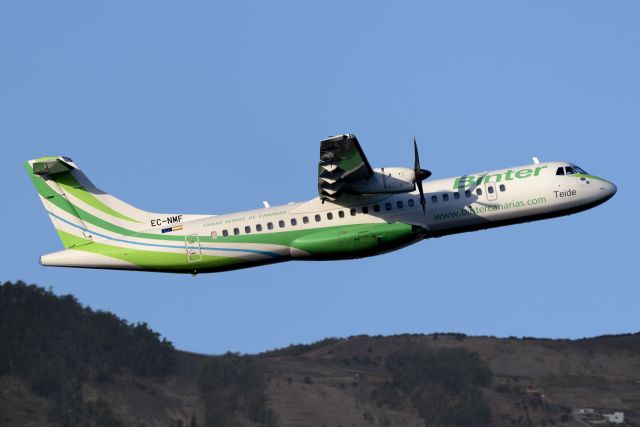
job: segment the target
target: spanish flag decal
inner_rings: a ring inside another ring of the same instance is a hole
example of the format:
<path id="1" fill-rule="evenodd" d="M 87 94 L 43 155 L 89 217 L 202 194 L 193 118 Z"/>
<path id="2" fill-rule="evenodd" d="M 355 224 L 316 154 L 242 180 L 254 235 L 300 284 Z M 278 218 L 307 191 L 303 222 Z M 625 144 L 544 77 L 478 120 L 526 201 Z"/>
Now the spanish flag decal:
<path id="1" fill-rule="evenodd" d="M 166 233 L 183 230 L 183 226 L 181 225 L 177 225 L 179 226 L 176 226 L 165 228 L 161 230 L 163 234 Z"/>

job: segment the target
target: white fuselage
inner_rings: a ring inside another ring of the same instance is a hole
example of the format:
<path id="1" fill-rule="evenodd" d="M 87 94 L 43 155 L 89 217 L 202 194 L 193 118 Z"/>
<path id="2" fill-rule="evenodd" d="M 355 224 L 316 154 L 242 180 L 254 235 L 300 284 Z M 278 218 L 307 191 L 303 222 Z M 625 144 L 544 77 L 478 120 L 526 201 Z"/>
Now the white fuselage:
<path id="1" fill-rule="evenodd" d="M 574 166 L 565 162 L 549 162 L 449 178 L 424 181 L 426 204 L 424 212 L 417 191 L 394 194 L 364 195 L 343 195 L 337 203 L 315 198 L 309 201 L 223 215 L 203 217 L 180 222 L 179 230 L 172 242 L 158 243 L 167 231 L 167 218 L 150 219 L 145 230 L 118 239 L 94 237 L 95 243 L 104 245 L 117 239 L 117 250 L 111 246 L 94 250 L 90 245 L 42 256 L 42 265 L 51 265 L 186 272 L 222 271 L 296 259 L 342 259 L 369 256 L 397 249 L 423 239 L 565 215 L 591 208 L 611 198 L 616 191 L 615 185 L 604 179 L 583 173 L 565 175 L 563 168 Z M 183 257 L 169 265 L 135 249 L 175 255 L 182 253 Z"/>
<path id="2" fill-rule="evenodd" d="M 503 225 L 505 223 L 523 222 L 568 214 L 587 209 L 608 200 L 616 191 L 615 184 L 599 179 L 584 179 L 555 175 L 556 168 L 569 163 L 554 162 L 535 164 L 464 176 L 476 178 L 473 184 L 460 187 L 456 184 L 459 178 L 447 178 L 427 181 L 424 186 L 427 203 L 424 214 L 416 191 L 389 195 L 366 195 L 352 196 L 338 204 L 316 198 L 302 202 L 205 218 L 184 225 L 187 233 L 208 234 L 215 231 L 220 238 L 225 230 L 232 236 L 236 228 L 239 235 L 261 233 L 256 231 L 256 226 L 261 225 L 264 232 L 274 231 L 309 230 L 330 226 L 398 222 L 419 225 L 427 231 L 425 237 L 439 236 Z M 539 171 L 536 176 L 517 178 L 514 171 L 526 170 Z M 499 182 L 496 177 L 478 184 L 478 178 L 501 175 Z M 269 222 L 273 224 L 273 230 L 266 230 Z M 285 226 L 279 226 L 279 221 L 283 221 Z M 363 214 L 363 208 L 367 208 L 368 212 Z M 320 221 L 316 220 L 316 215 L 320 215 Z M 294 225 L 290 224 L 292 219 L 296 220 Z"/>

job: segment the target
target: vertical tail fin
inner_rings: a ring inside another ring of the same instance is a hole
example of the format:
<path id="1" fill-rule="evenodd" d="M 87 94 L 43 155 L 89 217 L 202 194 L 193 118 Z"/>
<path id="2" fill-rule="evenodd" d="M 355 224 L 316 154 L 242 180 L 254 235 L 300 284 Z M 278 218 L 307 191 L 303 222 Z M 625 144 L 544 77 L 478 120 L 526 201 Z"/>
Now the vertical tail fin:
<path id="1" fill-rule="evenodd" d="M 25 167 L 56 230 L 65 248 L 75 247 L 81 240 L 88 240 L 92 239 L 83 220 L 58 183 L 49 177 L 56 175 L 68 174 L 73 168 L 65 158 L 55 157 L 46 157 L 25 162 Z"/>
<path id="2" fill-rule="evenodd" d="M 85 176 L 70 158 L 59 156 L 37 158 L 25 162 L 25 167 L 54 226 L 65 248 L 71 248 L 97 241 L 131 235 L 151 227 L 153 219 L 161 215 L 138 209 L 100 190 Z M 179 218 L 185 221 L 197 217 L 184 215 Z"/>

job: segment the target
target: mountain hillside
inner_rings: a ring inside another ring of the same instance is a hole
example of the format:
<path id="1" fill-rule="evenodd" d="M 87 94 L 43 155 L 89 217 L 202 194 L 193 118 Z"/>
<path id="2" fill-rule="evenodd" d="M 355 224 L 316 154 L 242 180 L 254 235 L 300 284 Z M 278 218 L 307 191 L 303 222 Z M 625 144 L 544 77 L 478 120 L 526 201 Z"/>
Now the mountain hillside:
<path id="1" fill-rule="evenodd" d="M 299 344 L 255 355 L 230 355 L 208 356 L 179 351 L 144 324 L 130 324 L 109 313 L 94 311 L 81 305 L 71 296 L 58 297 L 46 290 L 19 282 L 0 285 L 0 426 L 80 425 L 103 426 L 516 426 L 582 426 L 594 420 L 575 415 L 576 408 L 593 408 L 595 412 L 624 411 L 625 425 L 640 425 L 640 334 L 615 335 L 578 340 L 558 340 L 522 338 L 471 337 L 459 334 L 334 337 L 308 345 Z"/>

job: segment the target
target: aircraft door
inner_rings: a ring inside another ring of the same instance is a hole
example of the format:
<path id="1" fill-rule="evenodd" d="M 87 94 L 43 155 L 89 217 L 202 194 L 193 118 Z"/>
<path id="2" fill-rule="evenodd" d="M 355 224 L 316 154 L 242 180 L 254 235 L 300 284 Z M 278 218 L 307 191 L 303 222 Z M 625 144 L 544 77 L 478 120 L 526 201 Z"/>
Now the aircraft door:
<path id="1" fill-rule="evenodd" d="M 185 235 L 185 245 L 187 256 L 189 262 L 196 262 L 201 261 L 202 257 L 201 253 L 201 249 L 198 234 L 193 234 L 191 235 Z"/>
<path id="2" fill-rule="evenodd" d="M 489 201 L 493 201 L 497 200 L 498 195 L 497 188 L 496 184 L 492 182 L 485 182 L 484 186 L 487 198 Z"/>

